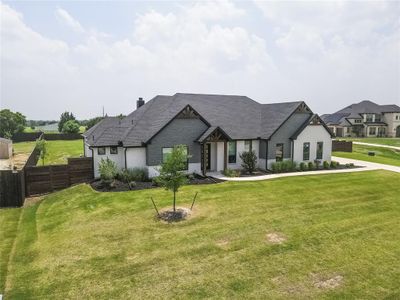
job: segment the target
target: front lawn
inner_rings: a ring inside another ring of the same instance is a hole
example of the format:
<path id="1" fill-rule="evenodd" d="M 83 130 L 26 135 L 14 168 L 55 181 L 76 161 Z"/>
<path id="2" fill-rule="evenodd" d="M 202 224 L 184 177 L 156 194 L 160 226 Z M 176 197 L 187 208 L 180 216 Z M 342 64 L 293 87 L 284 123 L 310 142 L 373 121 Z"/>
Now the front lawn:
<path id="1" fill-rule="evenodd" d="M 359 142 L 375 144 L 379 144 L 383 145 L 394 146 L 400 147 L 400 138 L 338 138 L 336 139 L 343 140 Z"/>
<path id="2" fill-rule="evenodd" d="M 67 163 L 67 157 L 78 157 L 83 154 L 83 140 L 55 140 L 53 141 L 47 141 L 48 149 L 48 155 L 45 160 L 45 165 L 56 164 L 63 164 Z M 13 144 L 14 150 L 15 152 L 32 151 L 34 147 L 36 142 L 22 142 Z M 42 165 L 42 161 L 40 159 L 36 165 Z"/>
<path id="3" fill-rule="evenodd" d="M 195 191 L 199 192 L 194 214 L 191 219 L 180 223 L 166 224 L 155 220 L 150 195 L 162 207 L 171 206 L 171 194 L 161 189 L 128 192 L 102 193 L 93 191 L 89 185 L 80 185 L 46 196 L 41 203 L 23 209 L 21 222 L 16 240 L 16 251 L 10 262 L 5 299 L 99 298 L 104 299 L 215 298 L 238 299 L 251 298 L 274 299 L 347 298 L 369 299 L 398 298 L 400 294 L 400 221 L 400 174 L 384 171 L 365 172 L 296 177 L 254 182 L 228 182 L 217 184 L 185 187 L 178 194 L 178 206 L 189 206 Z"/>
<path id="4" fill-rule="evenodd" d="M 397 166 L 400 166 L 400 151 L 388 148 L 361 145 L 353 144 L 353 152 L 332 152 L 332 155 L 345 158 L 354 159 L 372 162 L 385 164 Z M 369 156 L 368 153 L 369 151 L 375 152 L 375 156 Z"/>

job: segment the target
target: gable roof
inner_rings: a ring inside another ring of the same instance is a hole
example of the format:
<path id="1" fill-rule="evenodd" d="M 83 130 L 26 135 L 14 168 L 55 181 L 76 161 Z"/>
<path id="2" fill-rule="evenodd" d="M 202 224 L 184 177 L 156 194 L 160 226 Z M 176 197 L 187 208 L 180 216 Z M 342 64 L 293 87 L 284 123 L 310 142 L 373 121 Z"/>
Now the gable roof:
<path id="1" fill-rule="evenodd" d="M 361 119 L 361 114 L 370 113 L 379 114 L 391 112 L 400 112 L 400 107 L 394 104 L 390 105 L 380 105 L 368 100 L 365 100 L 358 103 L 352 104 L 332 114 L 327 114 L 321 116 L 324 121 L 329 125 L 341 125 L 345 126 L 349 124 L 346 119 Z"/>
<path id="2" fill-rule="evenodd" d="M 332 137 L 334 136 L 330 129 L 327 126 L 323 120 L 316 114 L 312 114 L 299 128 L 290 138 L 290 139 L 295 140 L 307 126 L 312 125 L 322 125 L 325 129 L 331 136 Z M 316 123 L 316 124 L 313 123 L 317 122 Z"/>
<path id="3" fill-rule="evenodd" d="M 261 104 L 245 96 L 227 95 L 191 94 L 178 93 L 172 96 L 158 95 L 120 121 L 110 120 L 101 124 L 88 134 L 84 134 L 87 138 L 87 142 L 92 146 L 107 146 L 122 140 L 124 146 L 129 147 L 141 146 L 146 143 L 182 111 L 185 107 L 190 106 L 211 127 L 218 127 L 222 130 L 232 139 L 268 139 L 275 131 L 304 101 L 295 102 L 268 104 Z M 114 127 L 108 130 L 104 127 Z M 95 138 L 90 139 L 94 134 Z"/>

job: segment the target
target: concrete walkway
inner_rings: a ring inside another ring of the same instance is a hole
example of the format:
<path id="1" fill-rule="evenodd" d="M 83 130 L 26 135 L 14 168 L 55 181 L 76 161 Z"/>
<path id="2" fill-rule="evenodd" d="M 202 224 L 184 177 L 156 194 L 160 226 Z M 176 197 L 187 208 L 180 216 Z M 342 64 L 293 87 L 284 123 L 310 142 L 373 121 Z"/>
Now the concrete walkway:
<path id="1" fill-rule="evenodd" d="M 361 168 L 350 169 L 326 170 L 311 171 L 299 172 L 288 173 L 270 174 L 260 176 L 238 177 L 225 177 L 223 174 L 216 172 L 207 173 L 207 175 L 218 179 L 229 181 L 255 181 L 272 179 L 284 177 L 305 176 L 323 174 L 347 173 L 354 172 L 359 172 L 366 171 L 377 170 L 381 169 L 400 173 L 400 167 L 363 161 L 338 157 L 332 157 L 332 160 L 337 161 L 341 164 L 352 163 L 357 166 L 360 166 Z"/>
<path id="2" fill-rule="evenodd" d="M 361 142 L 357 142 L 353 141 L 353 144 L 355 144 L 369 146 L 378 147 L 387 148 L 391 149 L 398 150 L 400 151 L 400 147 L 387 145 L 377 144 L 367 143 Z"/>

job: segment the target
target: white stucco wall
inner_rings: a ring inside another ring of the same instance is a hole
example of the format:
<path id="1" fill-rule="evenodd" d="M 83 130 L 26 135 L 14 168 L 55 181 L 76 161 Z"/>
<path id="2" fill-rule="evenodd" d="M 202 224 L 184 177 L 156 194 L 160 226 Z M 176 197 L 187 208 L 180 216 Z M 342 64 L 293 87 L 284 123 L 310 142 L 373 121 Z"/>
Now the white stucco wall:
<path id="1" fill-rule="evenodd" d="M 92 157 L 92 150 L 90 149 L 88 144 L 84 143 L 84 150 L 85 154 L 84 152 L 85 157 Z"/>
<path id="2" fill-rule="evenodd" d="M 196 173 L 201 175 L 201 163 L 189 163 L 187 172 L 186 172 L 187 174 Z M 160 166 L 148 166 L 149 177 L 151 178 L 159 175 L 159 171 Z"/>
<path id="3" fill-rule="evenodd" d="M 107 157 L 111 160 L 114 161 L 119 171 L 125 167 L 124 152 L 124 148 L 120 147 L 118 147 L 118 153 L 116 154 L 110 154 L 110 147 L 105 147 L 106 152 L 105 155 L 98 155 L 98 149 L 94 147 L 93 151 L 94 173 L 95 178 L 99 177 L 99 173 L 98 166 L 101 160 L 102 159 L 106 159 Z"/>
<path id="4" fill-rule="evenodd" d="M 145 147 L 142 147 L 138 148 L 126 148 L 126 167 L 129 168 L 141 167 L 140 168 L 146 167 L 146 149 Z"/>
<path id="5" fill-rule="evenodd" d="M 236 163 L 228 163 L 228 168 L 231 169 L 240 169 L 242 168 L 241 163 L 242 165 L 242 161 L 239 154 L 245 151 L 245 141 L 243 140 L 237 140 L 236 143 Z M 259 156 L 259 140 L 252 140 L 252 150 L 256 151 L 257 161 L 257 167 L 265 169 L 265 159 L 260 159 Z"/>
<path id="6" fill-rule="evenodd" d="M 304 129 L 294 142 L 294 147 L 293 160 L 299 163 L 303 161 L 303 143 L 308 142 L 310 143 L 310 157 L 309 161 L 313 162 L 316 158 L 317 142 L 323 142 L 323 155 L 322 160 L 331 161 L 332 144 L 332 140 L 330 135 L 322 125 L 309 125 Z"/>
<path id="7" fill-rule="evenodd" d="M 224 142 L 218 142 L 217 145 L 217 171 L 223 171 L 224 169 Z"/>

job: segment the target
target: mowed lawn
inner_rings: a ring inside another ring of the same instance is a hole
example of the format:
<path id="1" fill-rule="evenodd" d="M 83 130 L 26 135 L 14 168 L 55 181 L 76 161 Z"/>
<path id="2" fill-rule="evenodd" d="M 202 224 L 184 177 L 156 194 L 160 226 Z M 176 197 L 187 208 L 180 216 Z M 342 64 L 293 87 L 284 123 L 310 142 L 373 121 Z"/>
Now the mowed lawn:
<path id="1" fill-rule="evenodd" d="M 385 164 L 397 166 L 400 166 L 400 151 L 388 148 L 361 145 L 353 144 L 353 152 L 333 152 L 332 155 L 335 156 L 366 161 Z M 368 153 L 369 151 L 375 152 L 375 156 L 369 156 Z"/>
<path id="2" fill-rule="evenodd" d="M 400 147 L 400 138 L 337 138 L 340 140 L 345 140 L 359 142 L 375 144 L 378 144 L 392 146 Z"/>
<path id="3" fill-rule="evenodd" d="M 63 164 L 67 163 L 67 157 L 78 157 L 83 154 L 83 140 L 53 140 L 51 141 L 47 141 L 47 149 L 48 155 L 45 160 L 45 165 L 56 164 Z M 35 145 L 35 142 L 22 142 L 13 144 L 15 152 L 18 152 L 30 150 L 29 152 L 31 152 Z M 42 165 L 42 161 L 40 159 L 36 165 Z"/>
<path id="4" fill-rule="evenodd" d="M 106 299 L 211 298 L 242 299 L 247 298 L 278 299 L 343 298 L 373 299 L 398 299 L 400 295 L 400 174 L 384 171 L 370 171 L 353 173 L 311 176 L 303 176 L 256 182 L 228 182 L 210 185 L 185 186 L 178 194 L 178 205 L 188 207 L 195 192 L 199 192 L 194 214 L 189 220 L 180 223 L 166 224 L 155 220 L 150 195 L 162 208 L 171 205 L 171 194 L 161 189 L 126 192 L 104 193 L 95 192 L 87 185 L 80 185 L 46 196 L 42 202 L 22 210 L 20 225 L 15 243 L 15 252 L 11 259 L 6 280 L 5 299 L 42 299 L 87 298 Z M 268 233 L 275 233 L 287 238 L 282 244 L 273 244 L 265 238 Z M 0 216 L 7 211 L 0 209 Z"/>

